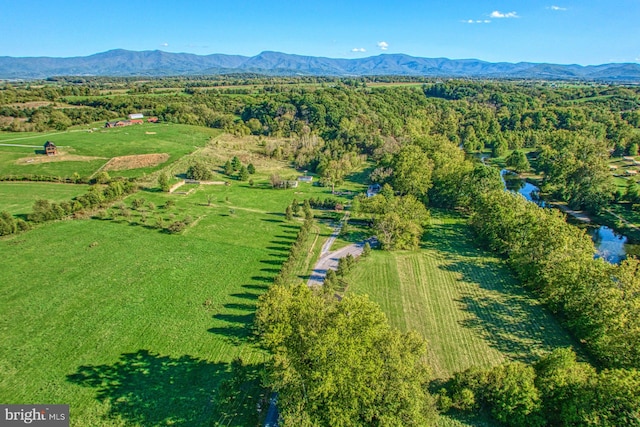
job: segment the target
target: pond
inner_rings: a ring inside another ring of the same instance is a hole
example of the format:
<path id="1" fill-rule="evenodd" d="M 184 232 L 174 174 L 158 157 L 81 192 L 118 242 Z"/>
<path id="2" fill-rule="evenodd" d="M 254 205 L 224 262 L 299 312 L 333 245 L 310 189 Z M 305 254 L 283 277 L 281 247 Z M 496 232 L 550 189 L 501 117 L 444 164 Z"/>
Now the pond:
<path id="1" fill-rule="evenodd" d="M 611 263 L 617 264 L 626 258 L 627 254 L 636 256 L 640 254 L 640 245 L 629 243 L 627 237 L 604 225 L 591 224 L 587 224 L 581 221 L 571 221 L 571 216 L 568 221 L 581 228 L 584 228 L 591 237 L 594 243 L 596 250 L 595 258 L 602 258 Z M 542 207 L 546 206 L 545 202 L 540 197 L 538 187 L 522 179 L 516 174 L 503 168 L 501 175 L 505 186 L 505 190 L 516 192 L 524 196 L 527 200 L 532 201 Z"/>

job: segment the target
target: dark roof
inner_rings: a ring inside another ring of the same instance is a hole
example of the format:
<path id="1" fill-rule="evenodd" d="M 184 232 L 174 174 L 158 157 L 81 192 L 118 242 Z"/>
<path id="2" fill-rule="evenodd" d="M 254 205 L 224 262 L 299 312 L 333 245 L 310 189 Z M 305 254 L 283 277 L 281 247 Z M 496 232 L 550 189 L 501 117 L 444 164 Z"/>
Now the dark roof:
<path id="1" fill-rule="evenodd" d="M 54 148 L 56 147 L 54 143 L 50 141 L 46 141 L 44 145 L 45 149 L 47 147 L 54 147 Z"/>

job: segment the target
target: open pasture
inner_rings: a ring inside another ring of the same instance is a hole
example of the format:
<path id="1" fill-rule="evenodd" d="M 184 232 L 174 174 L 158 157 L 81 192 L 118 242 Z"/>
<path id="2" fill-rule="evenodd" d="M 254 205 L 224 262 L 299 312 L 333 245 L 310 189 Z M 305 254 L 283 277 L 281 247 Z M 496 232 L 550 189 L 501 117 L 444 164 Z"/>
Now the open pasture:
<path id="1" fill-rule="evenodd" d="M 258 417 L 255 407 L 261 396 L 256 389 L 242 390 L 232 410 L 221 410 L 214 404 L 221 382 L 228 377 L 232 360 L 240 355 L 246 363 L 262 363 L 266 358 L 252 341 L 251 323 L 257 299 L 266 289 L 284 261 L 301 221 L 285 221 L 283 212 L 292 199 L 329 194 L 326 188 L 307 186 L 296 189 L 278 190 L 235 182 L 231 186 L 201 185 L 190 195 L 178 195 L 143 190 L 123 200 L 131 215 L 113 217 L 114 207 L 107 212 L 105 219 L 71 220 L 49 223 L 28 232 L 0 239 L 0 343 L 0 401 L 10 403 L 39 402 L 70 403 L 72 426 L 147 425 L 255 425 Z M 180 234 L 170 236 L 153 227 L 154 218 L 161 217 L 166 222 L 182 219 L 190 215 L 192 224 Z M 133 199 L 145 198 L 143 208 L 133 210 Z M 176 205 L 164 207 L 170 199 Z M 150 220 L 142 222 L 143 213 Z"/>
<path id="2" fill-rule="evenodd" d="M 14 215 L 25 215 L 31 212 L 34 202 L 38 199 L 45 199 L 54 202 L 68 201 L 75 197 L 86 193 L 88 186 L 82 185 L 40 182 L 0 182 L 0 211 L 6 211 Z"/>
<path id="3" fill-rule="evenodd" d="M 112 171 L 112 175 L 132 177 L 155 171 L 204 146 L 213 138 L 220 135 L 220 131 L 202 127 L 171 124 L 144 124 L 111 129 L 99 128 L 93 130 L 76 129 L 65 132 L 57 132 L 45 134 L 33 133 L 16 134 L 0 133 L 0 174 L 35 174 L 68 177 L 76 172 L 85 177 L 90 176 L 114 157 L 151 154 L 162 154 L 167 158 L 163 163 L 142 164 L 135 169 Z M 62 155 L 62 161 L 43 161 L 42 146 L 46 140 L 54 141 Z"/>
<path id="4" fill-rule="evenodd" d="M 437 378 L 446 378 L 471 366 L 491 366 L 507 360 L 530 361 L 538 355 L 559 347 L 572 345 L 571 339 L 558 323 L 537 301 L 521 290 L 502 261 L 474 246 L 470 230 L 462 218 L 436 213 L 423 240 L 423 249 L 413 252 L 389 252 L 374 251 L 370 258 L 358 263 L 349 277 L 350 292 L 366 293 L 384 309 L 392 324 L 403 330 L 416 330 L 428 340 L 429 361 Z"/>

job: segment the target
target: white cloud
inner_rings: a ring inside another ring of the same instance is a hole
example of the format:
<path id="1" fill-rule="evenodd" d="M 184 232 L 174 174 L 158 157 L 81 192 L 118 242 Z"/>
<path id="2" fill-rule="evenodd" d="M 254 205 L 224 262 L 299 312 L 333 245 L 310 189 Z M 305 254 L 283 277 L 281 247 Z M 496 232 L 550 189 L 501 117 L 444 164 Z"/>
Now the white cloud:
<path id="1" fill-rule="evenodd" d="M 549 9 L 556 11 L 566 11 L 567 9 L 567 8 L 554 5 L 552 6 L 550 6 Z"/>
<path id="2" fill-rule="evenodd" d="M 503 13 L 499 11 L 495 10 L 497 11 L 493 11 L 490 15 L 491 18 L 499 18 L 497 19 L 504 18 L 519 18 L 519 17 L 515 11 L 511 12 Z"/>
<path id="3" fill-rule="evenodd" d="M 468 19 L 470 20 L 466 20 L 460 21 L 467 24 L 487 24 L 491 23 L 491 20 L 478 20 Z"/>
<path id="4" fill-rule="evenodd" d="M 389 46 L 389 44 L 388 43 L 384 41 L 381 41 L 377 43 L 377 46 L 382 50 L 387 50 Z"/>
<path id="5" fill-rule="evenodd" d="M 366 52 L 366 49 L 364 48 L 354 48 L 350 51 L 353 52 Z"/>
<path id="6" fill-rule="evenodd" d="M 167 47 L 170 45 L 166 42 L 165 42 L 160 45 L 163 47 Z"/>

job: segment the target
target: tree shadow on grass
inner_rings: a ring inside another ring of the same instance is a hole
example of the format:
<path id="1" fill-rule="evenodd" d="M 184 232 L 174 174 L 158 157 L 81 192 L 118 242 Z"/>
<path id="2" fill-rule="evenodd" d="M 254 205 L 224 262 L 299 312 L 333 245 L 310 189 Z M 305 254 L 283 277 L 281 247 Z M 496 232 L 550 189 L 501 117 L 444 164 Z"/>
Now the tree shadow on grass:
<path id="1" fill-rule="evenodd" d="M 257 294 L 248 292 L 243 292 L 241 293 L 236 293 L 230 294 L 231 297 L 244 299 L 253 300 L 257 301 L 260 295 L 261 294 Z"/>
<path id="2" fill-rule="evenodd" d="M 423 248 L 441 254 L 440 269 L 456 273 L 459 281 L 464 284 L 460 288 L 461 297 L 457 300 L 463 310 L 469 314 L 468 318 L 462 321 L 460 325 L 472 330 L 492 347 L 514 360 L 530 362 L 540 354 L 561 346 L 573 346 L 580 353 L 579 347 L 563 329 L 548 311 L 517 282 L 512 273 L 501 260 L 491 256 L 488 252 L 477 247 L 469 227 L 461 222 L 434 225 L 422 243 Z"/>
<path id="3" fill-rule="evenodd" d="M 300 228 L 299 226 L 284 224 L 286 225 L 281 225 L 281 228 L 289 229 L 287 230 L 283 230 L 284 232 L 291 233 L 289 232 L 294 231 L 297 233 Z"/>
<path id="4" fill-rule="evenodd" d="M 269 286 L 270 285 L 264 284 L 246 284 L 241 286 L 244 288 L 262 291 L 264 291 L 268 290 Z M 265 283 L 269 283 L 269 284 L 273 282 L 273 278 L 264 278 L 268 280 L 263 280 L 260 282 Z"/>
<path id="5" fill-rule="evenodd" d="M 229 295 L 229 302 L 222 305 L 222 309 L 217 313 L 212 316 L 213 327 L 209 328 L 208 332 L 218 335 L 228 342 L 233 345 L 251 344 L 255 344 L 255 336 L 253 332 L 253 325 L 258 298 L 269 287 L 262 284 L 245 284 L 243 288 L 257 291 L 260 293 L 248 292 L 233 293 Z"/>
<path id="6" fill-rule="evenodd" d="M 427 229 L 421 242 L 421 248 L 435 250 L 458 257 L 470 257 L 477 256 L 484 251 L 477 247 L 473 240 L 474 236 L 470 231 L 466 224 L 458 223 L 450 223 L 446 224 L 436 224 Z"/>
<path id="7" fill-rule="evenodd" d="M 256 308 L 256 304 L 250 303 L 228 303 L 223 305 L 223 307 L 230 309 L 240 310 L 251 311 L 255 311 Z"/>
<path id="8" fill-rule="evenodd" d="M 252 312 L 245 314 L 231 314 L 219 313 L 214 315 L 213 318 L 224 321 L 225 322 L 237 324 L 243 326 L 250 326 L 253 322 L 255 316 L 256 315 Z"/>
<path id="9" fill-rule="evenodd" d="M 139 350 L 134 353 L 123 353 L 115 364 L 80 366 L 76 373 L 67 376 L 67 381 L 79 385 L 96 389 L 96 400 L 109 403 L 108 420 L 124 419 L 127 424 L 185 426 L 210 425 L 219 418 L 214 405 L 215 394 L 219 384 L 227 375 L 228 365 L 220 363 L 213 363 L 187 355 L 176 358 L 161 355 L 145 350 Z"/>
<path id="10" fill-rule="evenodd" d="M 259 261 L 261 263 L 270 265 L 281 266 L 283 262 L 281 259 L 271 259 L 267 260 L 263 260 Z"/>
<path id="11" fill-rule="evenodd" d="M 274 223 L 280 223 L 284 222 L 284 220 L 278 219 L 266 218 L 262 218 L 261 221 L 269 222 Z"/>
<path id="12" fill-rule="evenodd" d="M 292 231 L 283 230 L 281 231 L 288 234 L 282 235 L 277 235 L 273 237 L 280 239 L 285 239 L 290 242 L 287 243 L 279 242 L 281 244 L 286 244 L 290 245 L 292 243 L 289 241 L 297 239 L 296 238 L 296 232 L 292 230 Z M 276 241 L 271 242 L 276 244 Z"/>
<path id="13" fill-rule="evenodd" d="M 556 348 L 569 346 L 573 344 L 570 339 L 540 306 L 534 305 L 526 296 L 509 294 L 501 294 L 494 296 L 467 295 L 460 299 L 463 309 L 473 316 L 460 322 L 465 327 L 471 329 L 485 340 L 491 346 L 512 359 L 527 362 L 532 362 L 542 353 L 549 352 Z"/>

